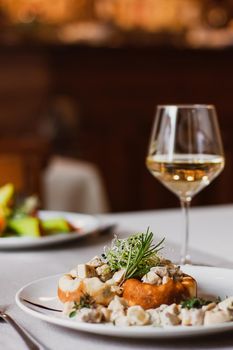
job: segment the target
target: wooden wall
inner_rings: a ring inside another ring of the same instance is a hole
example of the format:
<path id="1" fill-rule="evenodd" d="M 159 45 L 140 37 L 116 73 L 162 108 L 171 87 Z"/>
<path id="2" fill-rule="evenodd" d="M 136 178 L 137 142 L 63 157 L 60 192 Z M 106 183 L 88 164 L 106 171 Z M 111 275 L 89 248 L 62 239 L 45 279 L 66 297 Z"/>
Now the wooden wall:
<path id="1" fill-rule="evenodd" d="M 68 153 L 97 164 L 103 175 L 113 211 L 137 210 L 169 207 L 178 205 L 178 200 L 158 183 L 148 172 L 145 166 L 145 157 L 156 105 L 166 103 L 211 103 L 216 105 L 222 132 L 226 156 L 226 167 L 221 176 L 211 185 L 196 197 L 193 204 L 212 204 L 233 202 L 233 66 L 233 50 L 186 50 L 158 48 L 121 48 L 71 47 L 51 46 L 53 47 L 42 47 L 0 48 L 0 135 L 22 137 L 35 134 L 39 119 L 49 99 L 54 96 L 65 95 L 70 97 L 74 102 L 78 119 L 77 136 L 68 146 Z"/>

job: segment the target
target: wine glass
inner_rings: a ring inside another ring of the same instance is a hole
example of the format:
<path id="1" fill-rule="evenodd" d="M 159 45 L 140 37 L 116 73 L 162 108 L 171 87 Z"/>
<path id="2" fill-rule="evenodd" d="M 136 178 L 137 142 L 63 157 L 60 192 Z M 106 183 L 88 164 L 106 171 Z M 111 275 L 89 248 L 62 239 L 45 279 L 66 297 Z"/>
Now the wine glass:
<path id="1" fill-rule="evenodd" d="M 146 163 L 147 167 L 154 177 L 158 179 L 162 184 L 176 195 L 180 200 L 181 206 L 184 213 L 185 227 L 184 234 L 181 246 L 181 264 L 191 263 L 191 260 L 188 249 L 189 233 L 189 209 L 192 198 L 218 176 L 224 167 L 224 155 L 215 107 L 211 105 L 162 105 L 157 107 L 156 115 L 152 131 Z"/>

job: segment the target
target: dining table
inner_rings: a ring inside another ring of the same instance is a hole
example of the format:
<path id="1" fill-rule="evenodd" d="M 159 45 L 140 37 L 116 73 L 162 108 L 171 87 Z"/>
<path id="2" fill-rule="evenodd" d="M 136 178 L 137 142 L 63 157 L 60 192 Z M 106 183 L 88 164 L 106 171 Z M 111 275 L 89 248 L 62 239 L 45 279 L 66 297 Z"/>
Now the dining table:
<path id="1" fill-rule="evenodd" d="M 164 249 L 162 254 L 173 261 L 179 261 L 181 244 L 184 227 L 182 215 L 179 208 L 170 209 L 117 213 L 110 213 L 97 215 L 100 221 L 100 230 L 80 240 L 45 247 L 21 249 L 10 249 L 0 251 L 0 306 L 7 308 L 7 312 L 22 326 L 42 344 L 41 349 L 67 350 L 72 349 L 93 350 L 163 349 L 233 349 L 233 330 L 226 332 L 202 336 L 156 339 L 143 339 L 116 337 L 109 336 L 106 329 L 106 335 L 96 335 L 51 324 L 33 317 L 20 309 L 15 302 L 15 295 L 21 287 L 35 280 L 45 277 L 70 271 L 76 265 L 87 261 L 96 255 L 100 255 L 103 251 L 103 247 L 110 244 L 115 235 L 122 238 L 134 233 L 144 232 L 149 228 L 154 234 L 154 240 L 158 241 L 165 237 Z M 193 207 L 190 212 L 190 252 L 193 263 L 219 267 L 233 269 L 233 205 L 216 205 L 200 207 Z M 0 322 L 0 350 L 25 350 L 26 346 L 22 340 L 6 322 Z M 114 225 L 112 230 L 101 230 L 109 225 Z"/>

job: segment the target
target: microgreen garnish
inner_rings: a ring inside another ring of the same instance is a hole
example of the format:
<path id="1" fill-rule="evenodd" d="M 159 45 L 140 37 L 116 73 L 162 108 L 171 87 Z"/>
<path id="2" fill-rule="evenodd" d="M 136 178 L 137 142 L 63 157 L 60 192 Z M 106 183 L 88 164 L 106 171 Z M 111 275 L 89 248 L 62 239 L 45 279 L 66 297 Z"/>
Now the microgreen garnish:
<path id="1" fill-rule="evenodd" d="M 72 318 L 76 316 L 78 310 L 82 309 L 83 308 L 94 308 L 96 304 L 95 305 L 95 301 L 89 294 L 85 293 L 84 295 L 80 297 L 80 301 L 78 302 L 74 302 L 74 305 L 72 310 L 69 315 L 70 318 Z"/>
<path id="2" fill-rule="evenodd" d="M 139 233 L 131 236 L 125 239 L 121 239 L 115 238 L 112 243 L 111 247 L 105 250 L 105 259 L 107 263 L 110 267 L 113 272 L 121 269 L 125 269 L 125 279 L 133 278 L 136 277 L 140 278 L 150 270 L 150 268 L 159 264 L 160 260 L 158 253 L 163 247 L 161 246 L 164 241 L 164 238 L 156 245 L 153 244 L 153 234 L 148 227 L 146 233 Z"/>
<path id="3" fill-rule="evenodd" d="M 192 309 L 193 308 L 200 309 L 202 306 L 210 304 L 212 301 L 201 298 L 194 297 L 183 301 L 180 303 L 182 308 Z"/>

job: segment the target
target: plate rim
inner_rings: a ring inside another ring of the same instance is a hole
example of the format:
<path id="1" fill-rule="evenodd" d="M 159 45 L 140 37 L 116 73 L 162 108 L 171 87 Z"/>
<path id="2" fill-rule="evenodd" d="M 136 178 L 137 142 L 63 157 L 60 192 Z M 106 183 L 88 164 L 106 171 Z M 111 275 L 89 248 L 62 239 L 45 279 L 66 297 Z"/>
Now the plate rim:
<path id="1" fill-rule="evenodd" d="M 105 323 L 101 324 L 96 324 L 81 322 L 75 322 L 66 318 L 58 318 L 53 315 L 49 315 L 35 310 L 24 302 L 21 296 L 24 291 L 33 284 L 36 284 L 47 279 L 58 279 L 63 273 L 58 274 L 45 277 L 29 282 L 18 290 L 15 296 L 15 301 L 18 307 L 26 313 L 35 318 L 63 327 L 92 334 L 98 334 L 104 336 L 112 336 L 128 338 L 133 336 L 136 338 L 146 339 L 171 338 L 179 338 L 194 337 L 197 335 L 208 335 L 214 333 L 220 333 L 229 331 L 233 329 L 233 321 L 225 323 L 206 326 L 170 326 L 162 328 L 157 328 L 151 325 L 145 326 L 140 326 L 120 327 Z M 191 268 L 198 269 L 224 270 L 229 271 L 233 274 L 233 270 L 229 268 L 215 267 L 209 267 L 198 265 L 190 265 Z"/>

